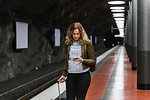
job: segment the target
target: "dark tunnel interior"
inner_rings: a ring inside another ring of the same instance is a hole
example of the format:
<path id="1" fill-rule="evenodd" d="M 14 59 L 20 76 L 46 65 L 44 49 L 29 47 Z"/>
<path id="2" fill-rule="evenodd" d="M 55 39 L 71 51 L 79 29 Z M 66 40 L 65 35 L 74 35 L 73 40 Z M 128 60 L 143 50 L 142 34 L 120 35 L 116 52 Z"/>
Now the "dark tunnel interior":
<path id="1" fill-rule="evenodd" d="M 88 37 L 93 36 L 92 42 L 96 53 L 100 50 L 107 49 L 111 48 L 117 45 L 123 45 L 124 41 L 124 37 L 114 37 L 120 34 L 110 9 L 111 5 L 107 5 L 109 0 L 0 0 L 0 85 L 5 83 L 22 75 L 30 74 L 33 71 L 44 68 L 51 68 L 54 70 L 53 66 L 49 66 L 52 64 L 56 64 L 64 61 L 65 57 L 65 43 L 64 45 L 66 33 L 69 25 L 75 22 L 80 22 L 83 26 L 85 30 L 88 35 Z M 28 48 L 24 49 L 16 49 L 16 22 L 23 22 L 28 24 Z M 54 33 L 56 28 L 59 29 L 61 34 L 60 39 L 60 46 L 55 46 L 55 39 Z M 127 2 L 123 5 L 125 8 L 125 19 L 128 15 L 127 12 L 130 0 L 122 0 Z M 112 30 L 112 27 L 116 29 Z M 97 37 L 97 43 L 95 41 Z"/>

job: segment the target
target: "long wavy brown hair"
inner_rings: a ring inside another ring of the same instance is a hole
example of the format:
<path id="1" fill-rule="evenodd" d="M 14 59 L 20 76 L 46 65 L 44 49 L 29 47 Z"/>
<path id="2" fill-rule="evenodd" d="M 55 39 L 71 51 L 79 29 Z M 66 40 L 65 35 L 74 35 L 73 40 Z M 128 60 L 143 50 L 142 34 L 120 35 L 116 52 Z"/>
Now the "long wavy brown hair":
<path id="1" fill-rule="evenodd" d="M 79 29 L 80 35 L 79 42 L 84 41 L 82 42 L 87 41 L 89 41 L 89 39 L 83 27 L 79 22 L 74 22 L 76 23 L 72 23 L 69 27 L 67 33 L 66 39 L 65 43 L 68 45 L 73 43 L 73 38 L 72 34 L 73 36 L 73 32 L 75 29 Z"/>

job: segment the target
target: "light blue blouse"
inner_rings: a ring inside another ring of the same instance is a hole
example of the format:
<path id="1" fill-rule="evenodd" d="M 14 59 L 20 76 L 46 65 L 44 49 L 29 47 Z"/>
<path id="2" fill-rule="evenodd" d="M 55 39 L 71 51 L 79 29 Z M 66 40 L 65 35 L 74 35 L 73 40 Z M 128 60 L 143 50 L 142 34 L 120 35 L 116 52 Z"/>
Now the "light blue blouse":
<path id="1" fill-rule="evenodd" d="M 83 71 L 82 62 L 72 61 L 72 57 L 73 58 L 81 57 L 81 45 L 79 43 L 75 42 L 73 42 L 73 43 L 70 47 L 69 57 L 68 64 L 69 65 L 68 68 L 68 73 L 81 73 L 85 72 L 89 70 L 89 68 L 88 68 L 84 70 Z"/>

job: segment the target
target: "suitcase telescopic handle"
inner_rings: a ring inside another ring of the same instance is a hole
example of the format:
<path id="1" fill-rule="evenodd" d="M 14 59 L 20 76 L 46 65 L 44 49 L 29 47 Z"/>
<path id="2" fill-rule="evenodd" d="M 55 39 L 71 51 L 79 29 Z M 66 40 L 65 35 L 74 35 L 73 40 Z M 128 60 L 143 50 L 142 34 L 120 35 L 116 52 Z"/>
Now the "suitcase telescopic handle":
<path id="1" fill-rule="evenodd" d="M 59 100 L 61 100 L 60 87 L 60 83 L 59 85 L 60 81 L 59 79 L 57 80 L 58 86 L 58 90 L 59 96 Z M 66 78 L 63 80 L 66 81 Z"/>
<path id="2" fill-rule="evenodd" d="M 60 88 L 59 80 L 57 80 L 58 86 L 58 88 L 59 100 L 61 100 Z"/>

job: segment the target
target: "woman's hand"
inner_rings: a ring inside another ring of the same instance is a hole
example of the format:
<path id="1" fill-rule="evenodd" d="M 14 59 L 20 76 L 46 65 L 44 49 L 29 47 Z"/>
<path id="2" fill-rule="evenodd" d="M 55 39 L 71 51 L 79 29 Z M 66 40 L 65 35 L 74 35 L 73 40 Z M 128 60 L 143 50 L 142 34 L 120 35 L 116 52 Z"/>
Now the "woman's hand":
<path id="1" fill-rule="evenodd" d="M 59 79 L 58 81 L 61 83 L 63 83 L 65 80 L 65 76 L 62 75 Z"/>
<path id="2" fill-rule="evenodd" d="M 71 59 L 74 61 L 83 62 L 83 59 L 80 57 L 76 58 Z"/>

